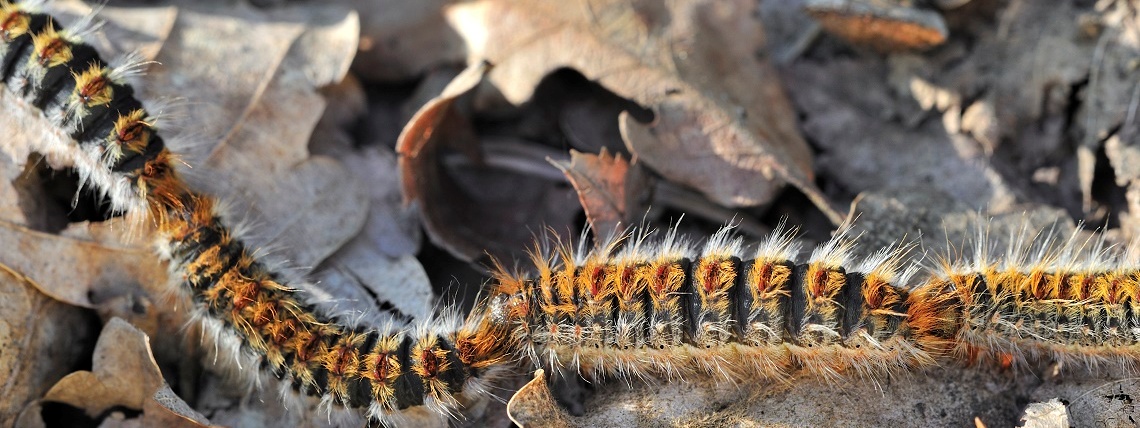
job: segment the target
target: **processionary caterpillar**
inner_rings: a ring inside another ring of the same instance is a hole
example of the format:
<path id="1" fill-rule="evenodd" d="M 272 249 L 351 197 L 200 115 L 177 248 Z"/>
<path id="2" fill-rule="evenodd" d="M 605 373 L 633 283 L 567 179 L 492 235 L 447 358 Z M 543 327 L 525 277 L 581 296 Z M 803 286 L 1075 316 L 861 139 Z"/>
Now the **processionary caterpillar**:
<path id="1" fill-rule="evenodd" d="M 493 319 L 512 325 L 512 349 L 548 367 L 573 370 L 591 377 L 602 375 L 632 378 L 705 374 L 733 380 L 757 378 L 783 380 L 800 371 L 827 378 L 848 374 L 870 379 L 929 366 L 988 358 L 1019 364 L 1031 359 L 1049 359 L 1088 368 L 1110 363 L 1132 367 L 1140 349 L 1140 307 L 1140 273 L 1129 254 L 1116 254 L 1074 238 L 1058 246 L 1050 238 L 1032 245 L 1020 240 L 999 258 L 991 256 L 983 239 L 970 264 L 943 263 L 914 286 L 906 285 L 922 268 L 905 258 L 906 247 L 886 248 L 858 262 L 851 260 L 852 242 L 841 234 L 814 250 L 806 262 L 796 262 L 792 234 L 779 228 L 752 252 L 724 228 L 699 247 L 669 233 L 655 243 L 645 232 L 635 232 L 621 248 L 615 241 L 586 252 L 560 245 L 553 258 L 536 251 L 531 258 L 538 274 L 532 277 L 509 273 L 500 266 L 488 305 Z"/>
<path id="2" fill-rule="evenodd" d="M 269 373 L 297 392 L 319 397 L 324 405 L 367 409 L 368 416 L 381 424 L 400 424 L 402 410 L 422 405 L 442 417 L 457 417 L 468 399 L 486 396 L 495 379 L 515 367 L 515 358 L 593 376 L 681 378 L 691 374 L 708 374 L 732 380 L 754 378 L 785 380 L 798 371 L 828 378 L 849 373 L 870 378 L 989 355 L 1014 358 L 1048 358 L 1091 365 L 1111 361 L 1130 365 L 1140 354 L 1140 269 L 1121 258 L 1096 249 L 1079 258 L 1075 241 L 1028 257 L 1017 251 L 997 260 L 980 253 L 969 265 L 945 264 L 910 286 L 920 268 L 902 260 L 902 249 L 884 250 L 856 264 L 842 233 L 800 263 L 790 233 L 778 231 L 751 252 L 725 228 L 698 247 L 670 231 L 658 239 L 641 230 L 588 249 L 558 242 L 554 251 L 533 251 L 533 276 L 498 268 L 490 292 L 465 320 L 428 321 L 416 327 L 381 329 L 358 326 L 323 312 L 280 273 L 270 269 L 232 229 L 213 197 L 191 190 L 179 176 L 154 121 L 123 79 L 141 68 L 136 61 L 105 62 L 80 37 L 85 31 L 62 28 L 43 12 L 39 2 L 0 2 L 1 105 L 6 114 L 51 122 L 54 131 L 39 141 L 36 150 L 72 160 L 83 181 L 104 192 L 116 209 L 157 223 L 159 253 L 170 261 L 206 325 L 243 343 L 237 355 L 262 370 L 246 369 L 253 378 Z"/>
<path id="3" fill-rule="evenodd" d="M 0 2 L 0 55 L 3 59 L 2 103 L 8 115 L 27 115 L 32 112 L 51 123 L 56 131 L 44 136 L 36 150 L 73 161 L 83 183 L 89 183 L 109 197 L 112 207 L 137 219 L 150 218 L 158 225 L 158 252 L 172 263 L 207 327 L 222 335 L 236 336 L 242 344 L 236 355 L 245 367 L 259 367 L 298 392 L 320 397 L 324 406 L 364 407 L 371 418 L 384 424 L 399 423 L 402 409 L 423 405 L 439 415 L 457 416 L 463 396 L 487 396 L 486 384 L 505 363 L 501 329 L 473 315 L 465 324 L 444 318 L 409 328 L 383 330 L 353 325 L 324 313 L 295 288 L 284 282 L 284 274 L 270 270 L 233 231 L 217 208 L 215 198 L 190 190 L 174 168 L 173 157 L 155 128 L 155 123 L 122 79 L 140 66 L 128 60 L 116 67 L 102 60 L 92 47 L 81 41 L 82 29 L 64 29 L 42 11 L 40 2 Z M 258 370 L 247 370 L 256 379 Z"/>

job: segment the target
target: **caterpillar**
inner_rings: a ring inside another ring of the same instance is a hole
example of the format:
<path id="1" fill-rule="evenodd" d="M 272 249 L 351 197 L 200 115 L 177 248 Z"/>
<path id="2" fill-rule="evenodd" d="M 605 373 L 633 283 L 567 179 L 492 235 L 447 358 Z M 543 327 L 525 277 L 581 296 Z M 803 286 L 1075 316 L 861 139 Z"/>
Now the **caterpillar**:
<path id="1" fill-rule="evenodd" d="M 488 385 L 502 368 L 505 351 L 497 340 L 499 327 L 476 315 L 461 322 L 453 317 L 421 321 L 419 325 L 382 328 L 358 325 L 325 312 L 279 270 L 275 270 L 239 237 L 214 198 L 191 189 L 180 177 L 173 156 L 160 135 L 156 121 L 125 81 L 144 66 L 132 57 L 107 63 L 82 37 L 92 29 L 91 15 L 67 30 L 44 12 L 44 2 L 0 0 L 0 55 L 2 59 L 0 101 L 6 113 L 26 121 L 47 120 L 53 130 L 35 143 L 37 151 L 72 162 L 82 182 L 102 192 L 114 208 L 136 220 L 151 219 L 157 227 L 157 248 L 192 299 L 197 316 L 220 342 L 233 337 L 241 342 L 234 357 L 257 382 L 260 374 L 281 380 L 283 388 L 318 397 L 325 408 L 360 408 L 380 424 L 400 424 L 403 409 L 423 406 L 438 415 L 458 417 L 466 397 L 486 396 Z"/>
<path id="2" fill-rule="evenodd" d="M 842 232 L 814 250 L 805 262 L 798 262 L 794 232 L 781 226 L 749 252 L 727 227 L 708 238 L 703 246 L 694 245 L 670 230 L 660 240 L 643 230 L 626 235 L 626 243 L 615 239 L 591 249 L 558 244 L 554 251 L 531 251 L 534 276 L 511 272 L 498 263 L 489 305 L 493 318 L 511 325 L 513 348 L 541 366 L 580 373 L 588 378 L 682 378 L 694 375 L 712 375 L 732 381 L 759 379 L 785 382 L 802 373 L 833 380 L 846 374 L 871 380 L 930 367 L 988 359 L 1022 366 L 1032 360 L 1058 361 L 1072 367 L 1095 368 L 1109 363 L 1131 368 L 1140 354 L 1140 273 L 1130 252 L 1116 255 L 1099 242 L 1089 243 L 1074 236 L 1061 245 L 1046 236 L 1031 246 L 1023 236 L 999 258 L 979 239 L 971 262 L 942 262 L 932 269 L 906 259 L 907 245 L 889 247 L 857 261 L 852 257 L 853 241 Z M 924 269 L 926 277 L 910 283 Z"/>
<path id="3" fill-rule="evenodd" d="M 458 417 L 470 400 L 488 396 L 497 380 L 517 368 L 516 359 L 594 378 L 665 378 L 674 380 L 696 375 L 786 381 L 801 372 L 830 379 L 848 374 L 871 378 L 986 357 L 1024 361 L 1047 358 L 1089 367 L 1110 362 L 1131 365 L 1140 355 L 1140 272 L 1131 258 L 1093 248 L 1081 256 L 1076 240 L 1028 258 L 1017 244 L 1003 259 L 979 250 L 971 263 L 943 263 L 932 270 L 903 260 L 905 246 L 886 249 L 863 260 L 853 260 L 851 240 L 840 234 L 800 262 L 792 231 L 780 229 L 751 251 L 726 227 L 698 246 L 670 230 L 659 239 L 647 231 L 634 231 L 591 248 L 555 241 L 553 250 L 533 249 L 527 273 L 497 262 L 488 293 L 466 319 L 449 316 L 412 326 L 370 327 L 330 314 L 306 296 L 300 285 L 265 261 L 239 235 L 215 198 L 192 189 L 179 176 L 175 155 L 166 147 L 157 122 L 126 82 L 144 67 L 132 57 L 107 62 L 81 38 L 91 29 L 89 18 L 66 30 L 45 13 L 43 2 L 0 0 L 0 105 L 5 114 L 49 123 L 54 130 L 37 142 L 36 150 L 72 161 L 83 182 L 102 192 L 115 209 L 156 224 L 156 249 L 169 263 L 203 323 L 217 335 L 241 341 L 236 356 L 252 378 L 278 378 L 285 389 L 319 398 L 325 408 L 358 408 L 379 424 L 400 425 L 406 409 L 422 407 L 441 417 Z"/>

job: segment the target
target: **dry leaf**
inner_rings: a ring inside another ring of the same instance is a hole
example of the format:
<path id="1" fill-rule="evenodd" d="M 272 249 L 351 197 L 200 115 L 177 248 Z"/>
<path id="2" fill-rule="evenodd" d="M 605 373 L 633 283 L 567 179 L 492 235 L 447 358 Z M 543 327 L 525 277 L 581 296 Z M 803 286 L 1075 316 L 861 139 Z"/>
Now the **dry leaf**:
<path id="1" fill-rule="evenodd" d="M 37 291 L 32 280 L 6 266 L 0 265 L 0 314 L 4 315 L 0 322 L 0 398 L 0 426 L 13 426 L 27 404 L 43 396 L 53 384 L 84 361 L 94 340 L 95 332 L 88 315 L 78 308 L 55 301 Z"/>
<path id="2" fill-rule="evenodd" d="M 354 147 L 350 137 L 343 135 L 335 143 L 322 145 L 319 153 L 338 159 L 358 181 L 366 184 L 369 205 L 367 218 L 361 233 L 374 246 L 374 250 L 391 257 L 416 254 L 420 251 L 421 237 L 418 211 L 403 204 L 397 157 L 389 148 L 376 146 Z"/>
<path id="3" fill-rule="evenodd" d="M 929 49 L 945 42 L 948 35 L 946 25 L 941 16 L 935 11 L 919 9 L 907 2 L 892 0 L 807 0 L 804 8 L 823 25 L 824 29 L 856 45 L 865 45 L 884 52 L 890 52 L 914 50 L 919 51 Z"/>
<path id="4" fill-rule="evenodd" d="M 1031 403 L 1026 409 L 1024 414 L 1021 419 L 1022 424 L 1021 427 L 1028 428 L 1066 428 L 1070 427 L 1068 413 L 1065 405 L 1056 398 L 1044 402 Z"/>
<path id="5" fill-rule="evenodd" d="M 355 52 L 359 29 L 354 12 L 326 7 L 290 8 L 266 13 L 240 7 L 236 10 L 202 9 L 194 3 L 187 7 L 116 10 L 104 17 L 119 34 L 109 50 L 141 48 L 147 57 L 157 60 L 137 87 L 140 98 L 157 113 L 162 100 L 177 99 L 186 112 L 159 120 L 165 137 L 190 167 L 185 172 L 203 189 L 220 195 L 233 206 L 230 221 L 252 220 L 255 247 L 269 243 L 286 249 L 283 257 L 310 268 L 340 249 L 360 231 L 368 214 L 367 189 L 333 158 L 309 155 L 307 145 L 326 136 L 310 135 L 326 104 L 315 88 L 342 79 Z M 97 309 L 106 316 L 120 314 L 122 308 L 154 314 L 180 313 L 185 306 L 153 302 L 153 287 L 168 287 L 164 269 L 150 250 L 121 244 L 122 236 L 107 240 L 93 238 L 107 229 L 91 234 L 64 232 L 75 236 L 54 236 L 16 228 L 1 227 L 0 237 L 30 251 L 0 253 L 1 260 L 12 260 L 44 280 L 46 290 L 70 302 Z M 422 317 L 430 307 L 430 288 L 421 267 L 408 255 L 395 260 L 405 283 L 386 270 L 366 272 L 368 276 L 387 276 L 392 281 L 378 284 L 353 282 L 357 293 L 369 294 L 365 287 L 398 283 L 409 299 L 402 301 Z M 154 318 L 143 323 L 158 339 L 156 354 L 177 354 L 165 362 L 198 357 L 186 351 L 177 331 L 186 321 Z M 275 390 L 265 405 L 280 409 Z M 150 26 L 116 20 L 153 22 Z M 162 276 L 152 275 L 152 265 Z"/>
<path id="6" fill-rule="evenodd" d="M 361 13 L 360 50 L 352 70 L 368 80 L 405 80 L 419 76 L 442 64 L 454 64 L 462 61 L 465 55 L 463 40 L 446 25 L 441 9 L 456 0 L 405 1 L 401 0 L 337 0 L 332 3 L 349 5 Z"/>
<path id="7" fill-rule="evenodd" d="M 0 251 L 0 262 L 16 271 L 24 273 L 40 287 L 41 291 L 55 299 L 72 305 L 89 308 L 96 308 L 110 300 L 123 295 L 132 295 L 142 298 L 148 296 L 158 296 L 166 283 L 167 273 L 166 269 L 149 249 L 139 246 L 128 246 L 93 240 L 89 236 L 72 237 L 37 232 L 12 223 L 0 222 L 0 248 L 20 249 L 20 251 Z M 77 225 L 70 234 L 81 236 L 83 225 Z"/>
<path id="8" fill-rule="evenodd" d="M 313 279 L 322 284 L 321 288 L 342 309 L 357 311 L 370 319 L 370 325 L 385 325 L 389 321 L 394 325 L 401 325 L 416 320 L 432 319 L 436 303 L 429 279 L 423 267 L 413 255 L 409 254 L 394 257 L 379 252 L 374 242 L 366 235 L 361 235 L 351 241 L 330 257 L 313 275 Z"/>
<path id="9" fill-rule="evenodd" d="M 627 162 L 620 154 L 611 155 L 603 147 L 599 155 L 585 154 L 571 149 L 571 162 L 554 162 L 563 172 L 574 186 L 595 236 L 609 236 L 632 224 L 647 211 L 651 188 L 648 178 L 640 168 Z"/>
<path id="10" fill-rule="evenodd" d="M 132 53 L 136 54 L 145 61 L 153 61 L 169 35 L 177 16 L 178 10 L 174 7 L 126 7 L 100 6 L 97 18 L 104 23 L 98 34 L 94 35 L 89 42 L 93 45 L 108 59 Z M 50 13 L 66 26 L 90 14 L 93 9 L 90 5 L 79 0 L 56 0 L 48 3 Z"/>
<path id="11" fill-rule="evenodd" d="M 427 149 L 436 133 L 445 131 L 441 126 L 453 113 L 452 107 L 457 98 L 467 93 L 476 87 L 491 68 L 490 64 L 483 62 L 478 62 L 466 69 L 458 75 L 454 77 L 441 93 L 430 100 L 420 108 L 404 127 L 397 143 L 397 150 L 401 157 L 401 162 L 405 162 L 405 157 L 410 157 L 409 160 L 421 156 L 421 151 Z M 407 181 L 405 181 L 405 198 L 414 199 L 414 193 L 409 191 Z M 405 172 L 405 179 L 415 177 L 407 177 Z"/>
<path id="12" fill-rule="evenodd" d="M 231 210 L 233 220 L 258 223 L 257 235 L 248 237 L 256 246 L 277 245 L 285 248 L 283 256 L 300 266 L 314 266 L 353 237 L 363 224 L 366 214 L 364 190 L 339 163 L 324 157 L 310 157 L 307 150 L 311 131 L 322 114 L 324 102 L 315 88 L 343 78 L 356 49 L 357 19 L 353 12 L 334 8 L 288 8 L 268 14 L 240 7 L 230 11 L 179 9 L 173 24 L 142 28 L 122 42 L 146 50 L 163 43 L 137 94 L 153 107 L 156 100 L 176 100 L 194 114 L 182 114 L 172 127 L 168 109 L 158 109 L 167 140 L 191 167 L 184 172 L 197 187 L 219 195 L 236 207 Z M 104 15 L 109 27 L 132 28 L 132 23 L 118 20 L 148 20 L 167 23 L 175 13 L 168 9 L 150 9 Z M 128 38 L 137 33 L 143 40 L 132 45 Z M 27 158 L 25 154 L 9 149 L 15 159 Z M 50 158 L 53 167 L 67 166 Z"/>
<path id="13" fill-rule="evenodd" d="M 338 303 L 338 308 L 358 311 L 374 321 L 373 325 L 384 325 L 389 322 L 400 325 L 414 319 L 429 319 L 435 302 L 430 282 L 423 268 L 414 256 L 420 249 L 420 233 L 418 212 L 405 206 L 402 200 L 396 156 L 386 147 L 371 146 L 356 148 L 348 135 L 341 130 L 328 126 L 326 117 L 316 131 L 337 134 L 313 147 L 313 152 L 339 159 L 360 182 L 368 184 L 368 215 L 362 232 L 330 256 L 311 273 L 311 277 L 330 298 Z"/>
<path id="14" fill-rule="evenodd" d="M 533 240 L 534 232 L 544 227 L 560 228 L 570 226 L 577 211 L 577 205 L 568 189 L 558 187 L 559 182 L 532 175 L 522 175 L 511 170 L 533 170 L 535 164 L 543 164 L 548 153 L 533 145 L 488 138 L 476 146 L 470 133 L 457 135 L 471 126 L 455 110 L 456 98 L 475 87 L 485 73 L 486 66 L 477 64 L 458 75 L 440 95 L 423 106 L 406 126 L 400 136 L 397 148 L 405 198 L 418 204 L 424 227 L 431 241 L 462 260 L 471 261 L 487 253 L 503 255 L 519 251 Z M 444 145 L 455 147 L 468 155 L 446 156 Z M 495 155 L 496 147 L 514 151 L 503 156 Z M 472 153 L 479 156 L 472 162 Z"/>
<path id="15" fill-rule="evenodd" d="M 489 64 L 480 62 L 455 76 L 442 92 L 422 106 L 405 125 L 397 140 L 398 163 L 401 176 L 402 193 L 406 204 L 417 202 L 423 226 L 432 242 L 462 259 L 475 259 L 483 248 L 477 243 L 451 233 L 451 229 L 459 229 L 465 226 L 456 213 L 448 211 L 454 204 L 454 198 L 438 200 L 436 195 L 444 195 L 449 186 L 440 172 L 437 153 L 441 144 L 457 145 L 458 138 L 444 138 L 459 132 L 464 144 L 471 136 L 462 132 L 468 129 L 462 118 L 458 118 L 451 109 L 457 98 L 473 89 L 483 78 L 489 68 Z M 459 126 L 442 126 L 449 122 L 460 122 Z"/>
<path id="16" fill-rule="evenodd" d="M 909 127 L 905 116 L 918 107 L 913 101 L 896 99 L 884 78 L 887 74 L 886 63 L 836 59 L 825 63 L 805 62 L 793 64 L 787 72 L 789 92 L 805 116 L 802 126 L 806 135 L 819 144 L 821 151 L 818 161 L 819 174 L 840 183 L 852 193 L 894 188 L 931 186 L 959 201 L 977 209 L 1003 210 L 1013 206 L 1022 190 L 990 164 L 981 149 L 970 152 L 959 149 L 968 137 L 949 133 L 943 124 L 933 120 L 921 121 Z M 850 86 L 850 81 L 861 82 L 857 87 Z"/>
<path id="17" fill-rule="evenodd" d="M 205 418 L 193 411 L 170 392 L 153 358 L 147 336 L 121 319 L 115 318 L 107 323 L 97 342 L 93 359 L 93 371 L 81 371 L 72 373 L 61 380 L 44 396 L 44 400 L 64 403 L 84 410 L 89 416 L 96 417 L 113 407 L 120 406 L 144 411 L 144 420 L 163 421 L 186 421 L 180 426 L 201 426 L 210 424 Z M 152 415 L 152 419 L 146 419 L 145 412 L 148 408 L 156 412 L 160 409 L 177 414 L 179 418 L 173 418 L 169 415 Z"/>
<path id="18" fill-rule="evenodd" d="M 528 383 L 517 391 L 511 398 L 508 404 L 507 410 L 512 422 L 524 428 L 530 426 L 559 427 L 571 427 L 570 419 L 554 400 L 548 387 L 544 369 L 537 369 L 534 374 L 534 378 Z"/>
<path id="19" fill-rule="evenodd" d="M 1090 379 L 1066 379 L 1062 382 L 1045 382 L 1025 399 L 1031 401 L 1021 418 L 1027 422 L 1025 426 L 1048 427 L 1064 426 L 1083 427 L 1134 427 L 1140 418 L 1140 407 L 1135 406 L 1135 398 L 1140 392 L 1140 380 L 1136 379 L 1131 372 L 1126 372 L 1113 368 L 1110 376 L 1102 376 Z M 1030 425 L 1031 421 L 1038 425 Z"/>
<path id="20" fill-rule="evenodd" d="M 195 184 L 232 202 L 237 219 L 251 219 L 259 226 L 253 244 L 281 246 L 284 257 L 299 266 L 313 267 L 353 237 L 362 226 L 367 213 L 365 191 L 338 162 L 322 157 L 310 157 L 307 148 L 311 132 L 322 114 L 325 103 L 314 87 L 341 79 L 356 48 L 357 15 L 337 8 L 291 8 L 269 14 L 238 8 L 229 12 L 181 10 L 171 36 L 156 59 L 161 65 L 150 69 L 140 99 L 184 98 L 194 109 L 181 125 L 203 143 L 204 160 L 187 159 L 192 167 L 188 172 Z"/>
<path id="21" fill-rule="evenodd" d="M 811 154 L 795 127 L 795 114 L 783 94 L 776 74 L 767 64 L 754 58 L 755 51 L 763 46 L 763 35 L 747 1 L 717 2 L 685 1 L 668 4 L 620 0 L 602 1 L 583 0 L 564 2 L 538 2 L 480 1 L 449 7 L 447 18 L 468 43 L 470 61 L 486 58 L 497 66 L 487 77 L 510 103 L 521 104 L 531 99 L 538 82 L 557 69 L 572 68 L 617 94 L 654 110 L 655 121 L 647 126 L 622 116 L 622 135 L 637 158 L 667 178 L 698 189 L 715 202 L 729 206 L 751 206 L 770 202 L 784 181 L 793 184 L 811 198 L 836 223 L 843 216 L 830 207 L 812 181 Z"/>
<path id="22" fill-rule="evenodd" d="M 171 293 L 167 267 L 142 243 L 128 244 L 122 242 L 126 223 L 121 217 L 100 223 L 76 223 L 56 234 L 34 231 L 12 223 L 0 222 L 0 246 L 22 249 L 17 251 L 0 252 L 0 262 L 26 274 L 39 291 L 66 304 L 93 309 L 103 321 L 118 317 L 128 320 L 156 338 L 156 351 L 164 363 L 175 364 L 193 354 L 185 348 L 191 344 L 184 340 L 186 332 L 181 330 L 188 321 L 188 302 L 182 301 L 180 294 Z"/>
<path id="23" fill-rule="evenodd" d="M 140 419 L 140 424 L 145 427 L 153 427 L 190 428 L 202 427 L 209 424 L 205 417 L 193 409 L 172 391 L 169 386 L 164 384 L 152 396 L 147 398 L 143 404 L 143 414 Z"/>

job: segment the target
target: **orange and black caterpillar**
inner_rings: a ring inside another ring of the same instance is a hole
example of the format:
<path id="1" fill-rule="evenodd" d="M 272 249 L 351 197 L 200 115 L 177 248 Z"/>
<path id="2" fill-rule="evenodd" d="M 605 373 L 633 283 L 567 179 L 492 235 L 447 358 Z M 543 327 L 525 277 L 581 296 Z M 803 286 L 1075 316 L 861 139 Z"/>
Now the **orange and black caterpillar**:
<path id="1" fill-rule="evenodd" d="M 553 258 L 536 251 L 532 258 L 538 274 L 530 279 L 500 271 L 490 305 L 501 321 L 512 325 L 516 349 L 549 366 L 593 374 L 615 374 L 621 377 L 665 376 L 674 378 L 700 372 L 733 380 L 760 377 L 785 380 L 796 367 L 828 378 L 850 369 L 866 377 L 930 365 L 949 348 L 953 332 L 949 305 L 923 292 L 911 292 L 898 285 L 900 251 L 883 252 L 858 266 L 847 266 L 849 244 L 839 238 L 817 249 L 807 263 L 795 263 L 797 249 L 788 233 L 778 231 L 756 250 L 746 254 L 739 238 L 731 239 L 727 228 L 712 236 L 701 249 L 671 234 L 652 244 L 643 234 L 619 250 L 616 243 L 576 254 L 564 246 Z"/>
<path id="2" fill-rule="evenodd" d="M 80 38 L 91 21 L 89 16 L 69 31 L 43 12 L 42 2 L 0 0 L 0 73 L 4 86 L 0 93 L 6 114 L 18 115 L 39 112 L 25 120 L 47 120 L 52 130 L 34 143 L 40 152 L 72 161 L 82 180 L 105 194 L 113 208 L 137 219 L 149 218 L 158 226 L 158 248 L 191 296 L 199 316 L 220 340 L 235 338 L 241 343 L 235 354 L 239 365 L 259 367 L 296 391 L 319 397 L 323 406 L 363 408 L 372 419 L 381 423 L 400 422 L 401 410 L 423 405 L 439 415 L 457 416 L 467 396 L 482 397 L 505 355 L 495 327 L 476 314 L 462 323 L 455 320 L 421 321 L 421 325 L 382 329 L 357 325 L 327 314 L 280 274 L 272 270 L 229 226 L 213 198 L 190 189 L 175 170 L 174 158 L 156 129 L 156 122 L 123 79 L 141 69 L 137 61 L 106 62 Z M 247 370 L 256 379 L 256 370 Z"/>
<path id="3" fill-rule="evenodd" d="M 698 248 L 669 233 L 656 243 L 637 231 L 622 245 L 619 239 L 588 250 L 561 245 L 552 253 L 532 252 L 533 276 L 510 273 L 500 266 L 488 305 L 495 320 L 512 325 L 512 349 L 541 365 L 595 377 L 608 375 L 626 379 L 653 376 L 679 378 L 693 373 L 720 376 L 732 381 L 751 379 L 786 380 L 800 372 L 831 378 L 845 373 L 870 379 L 930 366 L 971 362 L 984 358 L 1019 364 L 1034 359 L 1059 361 L 1082 369 L 1110 363 L 1131 368 L 1140 357 L 1140 274 L 1130 254 L 1112 254 L 1099 244 L 1087 246 L 1073 238 L 1061 245 L 1045 237 L 1030 252 L 1022 242 L 1011 246 L 1004 258 L 991 258 L 982 239 L 972 262 L 962 267 L 944 263 L 916 283 L 908 284 L 920 267 L 905 260 L 906 247 L 883 250 L 856 264 L 851 261 L 852 244 L 842 234 L 817 248 L 804 264 L 796 261 L 798 249 L 789 233 L 778 230 L 753 251 L 745 251 L 739 238 L 732 239 L 726 227 Z"/>
<path id="4" fill-rule="evenodd" d="M 540 364 L 593 374 L 679 377 L 700 371 L 736 380 L 752 377 L 786 379 L 800 370 L 827 377 L 847 372 L 870 377 L 989 355 L 1021 358 L 1051 358 L 1088 365 L 1137 361 L 1140 339 L 1140 278 L 1134 262 L 1105 255 L 1082 259 L 1069 255 L 1075 244 L 1031 257 L 977 258 L 968 267 L 945 265 L 913 284 L 917 268 L 902 260 L 900 251 L 884 251 L 860 263 L 852 263 L 847 241 L 839 238 L 822 246 L 804 263 L 795 261 L 796 248 L 786 233 L 776 233 L 756 251 L 748 251 L 724 230 L 699 249 L 670 234 L 657 243 L 638 234 L 588 250 L 562 245 L 552 254 L 535 251 L 533 277 L 499 271 L 488 298 L 463 322 L 426 323 L 417 328 L 377 329 L 356 326 L 323 312 L 278 273 L 268 268 L 233 231 L 211 197 L 189 189 L 180 178 L 150 116 L 122 79 L 138 67 L 128 60 L 119 65 L 101 60 L 95 51 L 40 12 L 40 3 L 0 1 L 0 50 L 3 60 L 1 106 L 7 115 L 33 112 L 57 131 L 40 141 L 37 150 L 71 159 L 85 181 L 106 193 L 115 208 L 152 219 L 158 226 L 161 253 L 171 260 L 206 324 L 243 342 L 241 354 L 298 391 L 321 397 L 326 404 L 365 408 L 377 422 L 399 422 L 400 410 L 423 405 L 444 416 L 459 411 L 467 397 L 484 395 L 497 373 L 513 367 L 512 355 Z"/>

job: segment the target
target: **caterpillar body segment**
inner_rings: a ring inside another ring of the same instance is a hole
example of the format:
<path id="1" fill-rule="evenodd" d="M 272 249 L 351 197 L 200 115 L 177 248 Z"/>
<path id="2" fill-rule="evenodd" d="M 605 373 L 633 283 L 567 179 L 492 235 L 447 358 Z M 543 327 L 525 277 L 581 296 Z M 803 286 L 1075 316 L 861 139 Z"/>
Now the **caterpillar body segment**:
<path id="1" fill-rule="evenodd" d="M 655 376 L 678 378 L 694 375 L 711 375 L 730 380 L 757 378 L 786 380 L 799 369 L 830 378 L 848 371 L 867 378 L 932 365 L 945 351 L 946 331 L 913 325 L 913 317 L 932 310 L 916 301 L 918 295 L 899 285 L 899 252 L 864 263 L 865 272 L 848 271 L 845 241 L 838 239 L 804 263 L 796 263 L 789 233 L 777 232 L 771 243 L 746 256 L 738 239 L 728 239 L 728 228 L 711 237 L 703 249 L 692 248 L 672 235 L 654 245 L 640 238 L 618 252 L 612 244 L 584 255 L 572 255 L 564 248 L 557 259 L 538 255 L 533 257 L 538 275 L 528 278 L 499 271 L 489 310 L 502 321 L 515 326 L 514 338 L 519 355 L 529 355 L 540 364 L 593 377 L 612 375 L 628 379 Z M 934 312 L 940 314 L 952 305 L 945 301 Z"/>
<path id="2" fill-rule="evenodd" d="M 1014 363 L 1023 363 L 1027 360 L 1057 361 L 1067 366 L 1095 369 L 1106 364 L 1133 369 L 1140 354 L 1140 271 L 1123 266 L 1101 270 L 1061 269 L 1040 266 L 1027 269 L 1013 269 L 994 264 L 975 272 L 952 272 L 924 286 L 939 295 L 953 295 L 958 304 L 956 316 L 959 322 L 954 342 L 954 352 L 961 359 L 1004 356 Z"/>
<path id="3" fill-rule="evenodd" d="M 121 61 L 107 62 L 81 38 L 88 30 L 68 30 L 42 11 L 42 3 L 0 0 L 1 95 L 7 112 L 31 114 L 54 129 L 38 142 L 35 150 L 68 158 L 78 170 L 82 185 L 95 187 L 109 199 L 113 208 L 135 219 L 148 218 L 158 226 L 157 253 L 170 261 L 170 267 L 194 303 L 195 312 L 219 343 L 238 343 L 231 352 L 240 369 L 252 381 L 267 377 L 283 380 L 283 388 L 318 398 L 324 408 L 361 408 L 373 421 L 385 424 L 401 423 L 404 409 L 422 406 L 439 418 L 459 418 L 465 401 L 488 397 L 491 382 L 504 370 L 506 353 L 501 337 L 506 331 L 477 313 L 465 320 L 449 317 L 384 328 L 361 325 L 326 312 L 293 281 L 269 266 L 234 230 L 214 198 L 190 189 L 177 173 L 175 159 L 159 134 L 156 121 L 124 79 L 139 72 L 142 64 L 131 56 Z M 87 18 L 80 22 L 83 28 L 94 28 Z"/>

